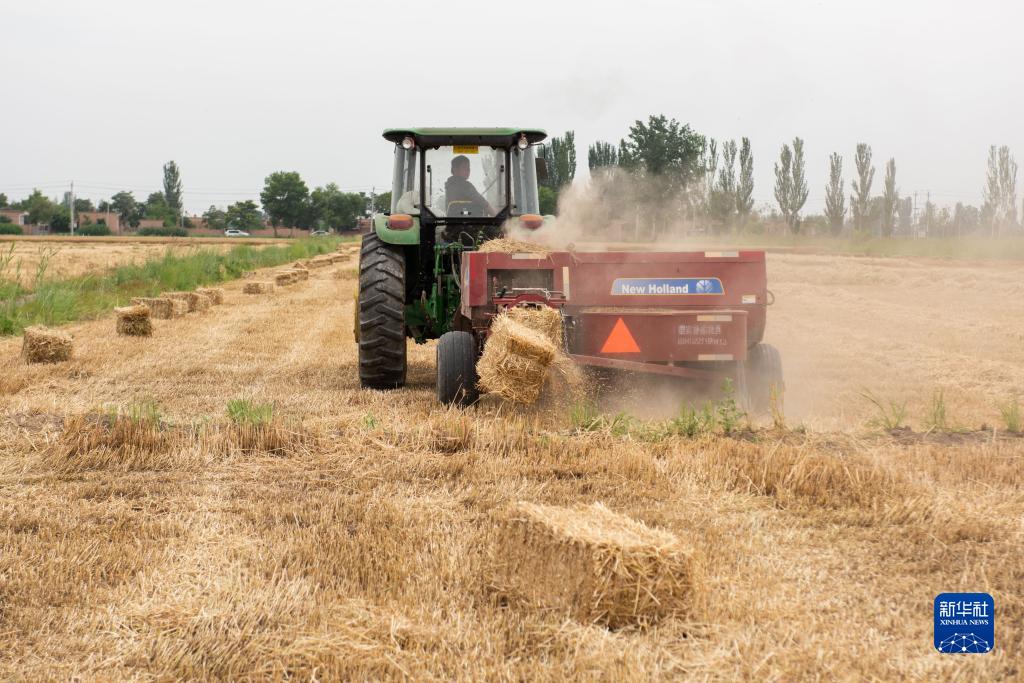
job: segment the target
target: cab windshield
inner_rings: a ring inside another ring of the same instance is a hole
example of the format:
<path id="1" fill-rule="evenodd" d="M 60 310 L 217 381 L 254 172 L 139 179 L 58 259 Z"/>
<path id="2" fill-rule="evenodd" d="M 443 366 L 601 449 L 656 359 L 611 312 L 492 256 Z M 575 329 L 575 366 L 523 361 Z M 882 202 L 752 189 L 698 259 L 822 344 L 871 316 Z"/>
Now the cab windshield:
<path id="1" fill-rule="evenodd" d="M 426 186 L 425 203 L 432 213 L 439 217 L 467 218 L 495 216 L 506 204 L 506 154 L 504 149 L 469 145 L 455 145 L 425 150 L 425 180 Z"/>
<path id="2" fill-rule="evenodd" d="M 534 150 L 506 149 L 486 146 L 456 145 L 425 149 L 415 148 L 407 150 L 397 145 L 391 212 L 419 215 L 421 206 L 421 182 L 424 189 L 423 203 L 436 218 L 493 218 L 510 204 L 508 194 L 511 189 L 510 214 L 536 213 L 538 209 Z"/>

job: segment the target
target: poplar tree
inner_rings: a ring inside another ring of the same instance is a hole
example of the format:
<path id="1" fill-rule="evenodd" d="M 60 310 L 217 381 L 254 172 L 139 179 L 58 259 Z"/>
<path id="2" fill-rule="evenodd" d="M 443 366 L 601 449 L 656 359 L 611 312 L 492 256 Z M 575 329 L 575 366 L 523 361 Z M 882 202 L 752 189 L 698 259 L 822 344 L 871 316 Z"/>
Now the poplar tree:
<path id="1" fill-rule="evenodd" d="M 842 157 L 837 153 L 833 153 L 830 157 L 830 171 L 829 180 L 825 190 L 826 217 L 828 218 L 831 234 L 836 235 L 841 233 L 846 212 L 844 185 L 842 177 Z"/>
<path id="2" fill-rule="evenodd" d="M 871 147 L 865 143 L 859 143 L 856 149 L 855 164 L 858 177 L 851 184 L 854 192 L 851 196 L 851 206 L 854 222 L 854 229 L 860 231 L 864 229 L 864 224 L 869 212 L 870 198 L 870 192 L 875 170 L 871 164 L 872 152 Z"/>
<path id="3" fill-rule="evenodd" d="M 886 165 L 886 172 L 884 182 L 884 189 L 882 199 L 882 232 L 884 236 L 889 237 L 892 235 L 895 224 L 895 218 L 898 199 L 898 192 L 896 186 L 896 170 L 894 158 L 891 158 Z"/>
<path id="4" fill-rule="evenodd" d="M 791 232 L 795 234 L 799 233 L 800 227 L 800 212 L 805 204 L 809 193 L 806 177 L 806 169 L 803 148 L 803 140 L 797 136 L 793 141 L 792 149 L 787 145 L 783 145 L 779 161 L 775 165 L 776 184 L 775 189 L 775 198 Z"/>
<path id="5" fill-rule="evenodd" d="M 163 166 L 163 194 L 165 203 L 173 212 L 176 220 L 180 218 L 182 210 L 182 198 L 183 192 L 180 171 L 175 161 L 171 160 Z"/>
<path id="6" fill-rule="evenodd" d="M 736 209 L 743 223 L 752 211 L 754 202 L 753 197 L 754 182 L 753 173 L 753 157 L 749 138 L 742 137 L 739 154 L 740 164 L 739 177 L 736 200 Z"/>

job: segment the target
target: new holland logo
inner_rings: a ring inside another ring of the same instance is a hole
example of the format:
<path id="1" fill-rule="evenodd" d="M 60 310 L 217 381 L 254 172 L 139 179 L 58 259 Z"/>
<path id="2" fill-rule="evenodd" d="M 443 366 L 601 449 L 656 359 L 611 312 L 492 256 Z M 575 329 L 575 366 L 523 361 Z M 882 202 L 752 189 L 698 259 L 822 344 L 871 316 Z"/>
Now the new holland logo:
<path id="1" fill-rule="evenodd" d="M 667 296 L 690 295 L 724 295 L 724 288 L 719 278 L 616 278 L 612 285 L 611 294 L 617 296 Z"/>

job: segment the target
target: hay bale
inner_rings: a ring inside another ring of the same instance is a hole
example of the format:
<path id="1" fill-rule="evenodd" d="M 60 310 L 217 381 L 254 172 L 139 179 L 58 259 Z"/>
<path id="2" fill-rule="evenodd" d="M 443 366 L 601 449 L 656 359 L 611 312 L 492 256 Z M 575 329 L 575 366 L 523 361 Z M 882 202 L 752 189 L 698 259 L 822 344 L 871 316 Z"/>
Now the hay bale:
<path id="1" fill-rule="evenodd" d="M 189 307 L 190 311 L 205 311 L 212 307 L 213 301 L 210 296 L 197 292 L 192 292 L 189 301 Z"/>
<path id="2" fill-rule="evenodd" d="M 206 287 L 202 288 L 197 288 L 196 292 L 209 298 L 212 305 L 219 305 L 223 303 L 225 290 L 223 288 L 211 287 Z"/>
<path id="3" fill-rule="evenodd" d="M 296 266 L 291 269 L 297 276 L 299 281 L 304 281 L 308 280 L 310 275 L 309 270 L 304 267 L 300 266 Z"/>
<path id="4" fill-rule="evenodd" d="M 261 294 L 272 293 L 274 290 L 274 283 L 263 281 L 255 281 L 246 283 L 243 288 L 243 293 L 248 294 Z"/>
<path id="5" fill-rule="evenodd" d="M 616 513 L 599 503 L 568 508 L 520 502 L 512 506 L 500 520 L 496 557 L 497 585 L 508 590 L 510 596 L 536 608 L 553 611 L 585 623 L 597 623 L 613 628 L 634 625 L 647 625 L 669 616 L 696 616 L 699 612 L 699 566 L 692 553 L 670 532 L 649 527 L 641 522 Z"/>
<path id="6" fill-rule="evenodd" d="M 562 348 L 564 344 L 564 330 L 562 317 L 559 310 L 547 306 L 539 307 L 533 306 L 529 307 L 519 306 L 507 309 L 506 313 L 510 319 L 520 323 L 542 334 L 558 348 Z"/>
<path id="7" fill-rule="evenodd" d="M 189 303 L 187 299 L 171 299 L 172 310 L 171 315 L 172 318 L 182 317 L 189 312 Z"/>
<path id="8" fill-rule="evenodd" d="M 274 277 L 275 285 L 280 286 L 287 286 L 296 283 L 298 278 L 294 273 L 286 271 L 287 272 L 282 272 L 276 273 Z"/>
<path id="9" fill-rule="evenodd" d="M 117 316 L 116 330 L 119 335 L 136 336 L 152 336 L 152 322 L 150 316 L 150 307 L 141 304 L 114 309 Z"/>
<path id="10" fill-rule="evenodd" d="M 499 253 L 525 253 L 536 254 L 542 257 L 546 257 L 552 251 L 544 246 L 518 240 L 503 238 L 498 238 L 485 241 L 478 249 L 478 251 L 488 253 L 496 252 Z"/>
<path id="11" fill-rule="evenodd" d="M 548 368 L 556 358 L 557 347 L 541 333 L 510 318 L 506 312 L 495 317 L 482 355 L 477 365 L 480 389 L 496 394 L 507 400 L 528 404 L 536 402 L 543 387 Z"/>
<path id="12" fill-rule="evenodd" d="M 330 256 L 326 256 L 320 255 L 308 260 L 305 264 L 309 269 L 314 269 L 326 267 L 332 265 L 333 262 Z"/>
<path id="13" fill-rule="evenodd" d="M 212 304 L 210 298 L 202 294 L 193 291 L 191 292 L 167 292 L 161 293 L 161 297 L 181 300 L 186 302 L 188 312 L 206 311 Z"/>
<path id="14" fill-rule="evenodd" d="M 22 355 L 28 363 L 53 363 L 68 360 L 71 356 L 73 345 L 73 339 L 70 334 L 61 331 L 40 326 L 33 326 L 25 329 L 23 338 Z"/>
<path id="15" fill-rule="evenodd" d="M 157 319 L 168 319 L 182 315 L 187 311 L 187 303 L 186 301 L 157 297 L 136 297 L 131 299 L 132 305 L 141 305 L 145 306 L 149 309 L 151 317 Z"/>

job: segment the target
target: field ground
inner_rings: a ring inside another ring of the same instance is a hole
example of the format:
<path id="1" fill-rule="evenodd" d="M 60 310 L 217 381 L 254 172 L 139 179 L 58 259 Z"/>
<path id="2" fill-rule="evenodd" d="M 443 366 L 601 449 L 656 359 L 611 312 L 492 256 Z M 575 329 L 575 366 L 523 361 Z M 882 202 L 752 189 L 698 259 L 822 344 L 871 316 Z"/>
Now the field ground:
<path id="1" fill-rule="evenodd" d="M 67 327 L 77 340 L 74 360 L 57 366 L 26 366 L 18 357 L 20 338 L 0 340 L 0 678 L 185 678 L 644 679 L 678 677 L 719 680 L 981 680 L 1020 679 L 1024 631 L 1024 438 L 988 432 L 866 433 L 863 423 L 873 415 L 861 391 L 908 402 L 911 420 L 920 426 L 933 389 L 944 389 L 951 423 L 999 425 L 998 405 L 1024 382 L 1024 321 L 1020 275 L 1010 265 L 777 254 L 769 258 L 770 285 L 778 300 L 769 313 L 768 340 L 780 346 L 787 369 L 787 418 L 810 429 L 649 439 L 608 429 L 574 430 L 563 404 L 515 411 L 489 400 L 469 411 L 442 410 L 433 403 L 433 346 L 410 346 L 410 386 L 391 394 L 358 390 L 352 334 L 355 253 L 350 260 L 269 296 L 244 296 L 239 282 L 228 284 L 225 305 L 157 325 L 152 339 L 117 338 L 111 317 Z M 497 595 L 491 581 L 496 520 L 508 503 L 523 500 L 559 505 L 593 501 L 677 534 L 692 551 L 704 577 L 697 587 L 706 605 L 695 620 L 669 619 L 652 628 L 611 631 L 530 609 Z M 995 652 L 975 657 L 938 655 L 931 646 L 932 600 L 941 591 L 992 592 L 997 612 Z M 274 422 L 257 431 L 229 423 L 225 406 L 237 397 L 274 404 Z M 673 396 L 646 396 L 634 414 L 657 402 L 671 413 Z M 117 411 L 157 416 L 161 423 L 112 418 Z"/>
<path id="2" fill-rule="evenodd" d="M 180 255 L 200 247 L 225 251 L 240 244 L 261 245 L 281 244 L 280 240 L 256 238 L 172 238 L 150 237 L 88 237 L 48 236 L 40 237 L 0 236 L 0 263 L 11 259 L 0 272 L 0 277 L 13 279 L 16 272 L 22 285 L 29 286 L 35 281 L 40 263 L 45 264 L 45 274 L 48 279 L 74 277 L 96 272 L 127 264 L 139 264 L 169 252 Z"/>

